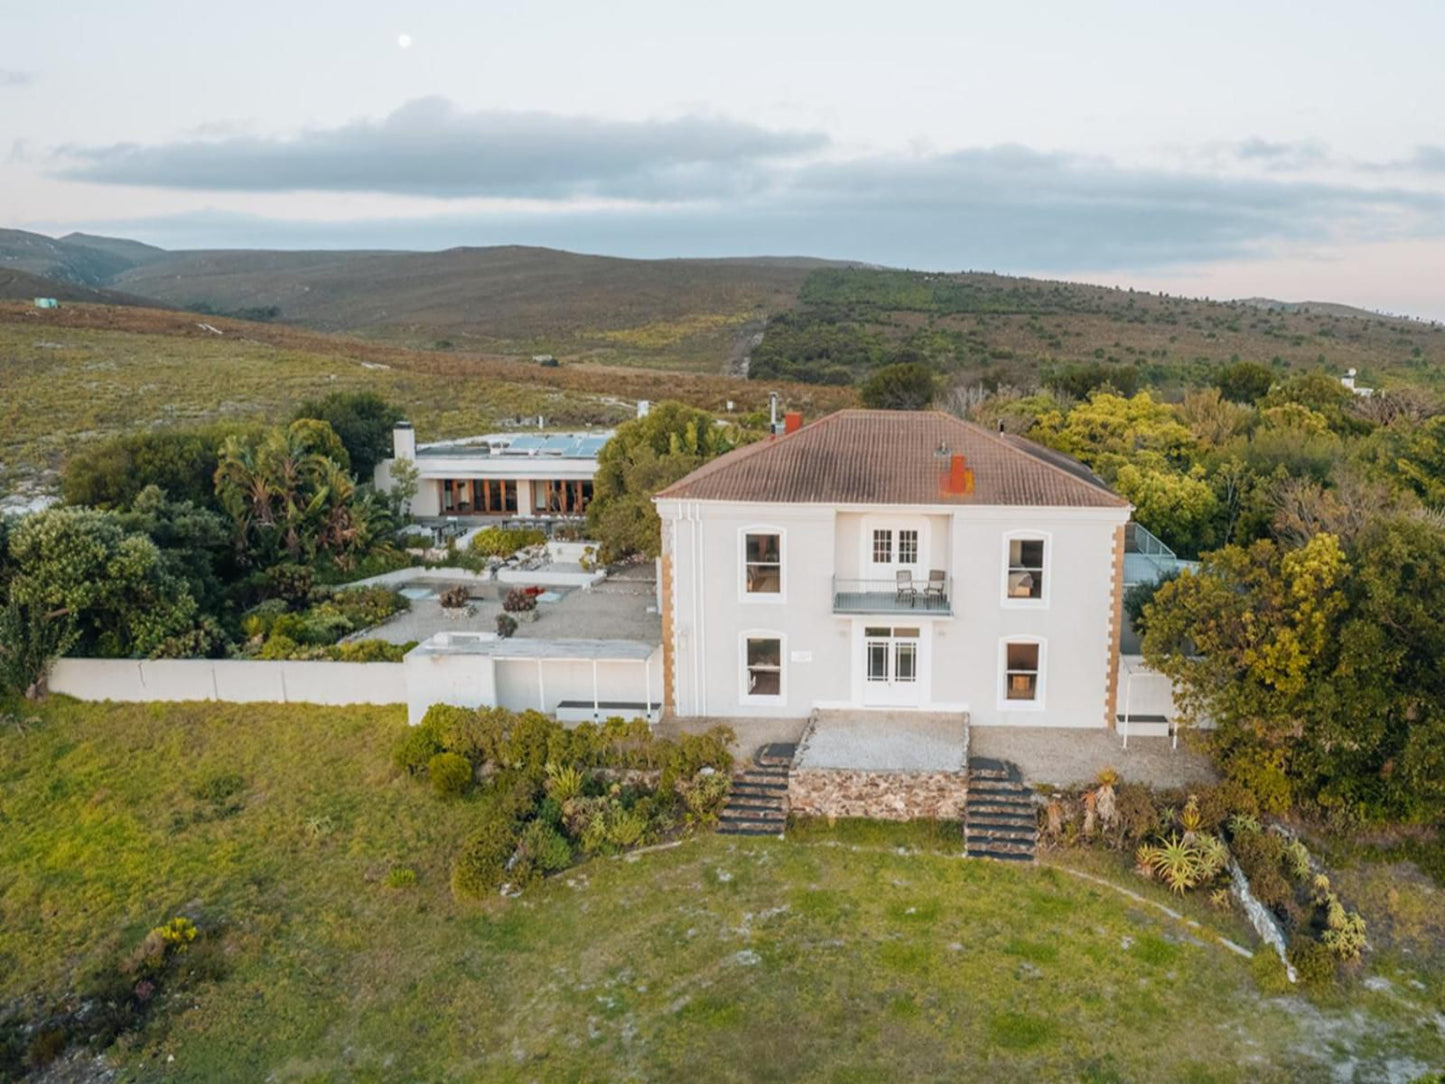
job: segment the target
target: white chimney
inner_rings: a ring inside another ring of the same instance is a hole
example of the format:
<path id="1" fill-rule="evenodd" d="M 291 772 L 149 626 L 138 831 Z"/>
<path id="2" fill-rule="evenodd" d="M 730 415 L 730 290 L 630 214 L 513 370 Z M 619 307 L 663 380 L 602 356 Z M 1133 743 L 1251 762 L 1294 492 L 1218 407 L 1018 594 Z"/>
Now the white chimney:
<path id="1" fill-rule="evenodd" d="M 409 422 L 404 420 L 396 423 L 393 429 L 393 454 L 395 459 L 409 459 L 414 460 L 416 456 L 416 441 L 414 429 Z"/>
<path id="2" fill-rule="evenodd" d="M 643 418 L 649 415 L 651 405 L 650 401 L 644 399 L 637 402 L 636 414 L 637 418 Z"/>

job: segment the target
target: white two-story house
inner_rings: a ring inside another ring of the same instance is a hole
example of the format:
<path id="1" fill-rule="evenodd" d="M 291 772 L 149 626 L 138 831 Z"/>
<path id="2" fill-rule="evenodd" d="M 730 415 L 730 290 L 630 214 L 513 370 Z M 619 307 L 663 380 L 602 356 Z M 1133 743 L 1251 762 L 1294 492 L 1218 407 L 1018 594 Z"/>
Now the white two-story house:
<path id="1" fill-rule="evenodd" d="M 848 410 L 722 456 L 660 492 L 665 709 L 675 715 L 710 717 L 804 717 L 819 707 L 967 712 L 972 724 L 1102 728 L 1112 726 L 1119 707 L 1119 650 L 1126 524 L 1132 508 L 1074 460 L 1020 438 L 997 434 L 942 413 Z"/>

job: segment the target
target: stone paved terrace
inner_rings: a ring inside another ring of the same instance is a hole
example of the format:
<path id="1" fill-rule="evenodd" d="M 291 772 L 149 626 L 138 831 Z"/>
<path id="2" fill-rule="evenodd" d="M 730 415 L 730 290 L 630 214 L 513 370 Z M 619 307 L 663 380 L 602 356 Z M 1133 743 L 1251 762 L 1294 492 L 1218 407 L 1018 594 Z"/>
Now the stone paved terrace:
<path id="1" fill-rule="evenodd" d="M 1118 733 L 1100 729 L 1081 729 L 999 726 L 973 726 L 970 733 L 970 755 L 1010 761 L 1019 765 L 1026 783 L 1065 786 L 1093 782 L 1098 772 L 1107 767 L 1117 770 L 1124 781 L 1168 788 L 1212 781 L 1216 777 L 1206 756 L 1187 749 L 1182 738 L 1178 749 L 1172 749 L 1170 738 L 1131 736 L 1126 750 Z"/>
<path id="2" fill-rule="evenodd" d="M 795 769 L 841 769 L 855 771 L 905 771 L 910 772 L 961 771 L 966 767 L 969 754 L 969 728 L 966 714 L 944 713 L 820 710 L 801 741 L 794 763 Z"/>
<path id="3" fill-rule="evenodd" d="M 539 601 L 536 621 L 520 616 L 516 637 L 520 639 L 561 639 L 635 640 L 653 644 L 661 643 L 661 619 L 656 610 L 652 565 L 631 566 L 588 589 L 577 587 L 551 587 L 547 589 L 557 601 Z M 496 615 L 502 612 L 502 598 L 513 585 L 480 579 L 444 581 L 418 576 L 414 581 L 400 584 L 399 589 L 413 596 L 410 609 L 371 629 L 355 634 L 348 639 L 380 639 L 392 643 L 423 642 L 439 632 L 495 632 Z M 451 582 L 464 582 L 472 595 L 472 614 L 466 617 L 444 611 L 437 598 Z"/>

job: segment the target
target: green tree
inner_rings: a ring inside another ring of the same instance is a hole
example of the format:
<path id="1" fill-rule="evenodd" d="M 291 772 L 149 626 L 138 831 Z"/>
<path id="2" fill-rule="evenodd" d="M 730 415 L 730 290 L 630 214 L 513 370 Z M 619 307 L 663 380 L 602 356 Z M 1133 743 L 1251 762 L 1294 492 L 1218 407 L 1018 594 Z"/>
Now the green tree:
<path id="1" fill-rule="evenodd" d="M 1196 555 L 1209 541 L 1209 527 L 1217 512 L 1217 499 L 1200 466 L 1185 473 L 1126 464 L 1117 471 L 1114 484 L 1117 491 L 1135 506 L 1134 518 L 1184 556 Z"/>
<path id="2" fill-rule="evenodd" d="M 601 559 L 610 562 L 635 553 L 656 557 L 660 551 L 660 522 L 651 499 L 654 493 L 678 480 L 712 458 L 734 448 L 741 438 L 737 431 L 718 425 L 708 413 L 670 400 L 655 405 L 647 416 L 623 423 L 600 452 L 594 482 L 594 497 L 588 509 L 588 531 L 601 545 Z"/>
<path id="3" fill-rule="evenodd" d="M 1044 379 L 1045 386 L 1059 393 L 1081 401 L 1097 390 L 1105 390 L 1127 397 L 1135 395 L 1139 382 L 1139 371 L 1137 367 L 1115 363 L 1093 362 L 1066 366 Z"/>
<path id="4" fill-rule="evenodd" d="M 104 656 L 147 656 L 164 651 L 168 640 L 195 632 L 203 618 L 185 580 L 174 574 L 159 548 L 146 535 L 125 530 L 117 514 L 90 509 L 56 508 L 24 518 L 10 536 L 9 547 L 14 570 L 9 587 L 9 601 L 26 611 L 11 618 L 33 628 L 36 620 L 73 620 L 74 638 L 87 652 Z"/>
<path id="5" fill-rule="evenodd" d="M 314 419 L 326 422 L 338 436 L 347 454 L 347 462 L 333 455 L 344 466 L 349 466 L 359 482 L 370 483 L 376 463 L 391 456 L 392 427 L 402 418 L 402 411 L 371 391 L 351 392 L 339 391 L 330 393 L 322 399 L 304 401 L 294 414 L 293 420 Z"/>
<path id="6" fill-rule="evenodd" d="M 1196 447 L 1194 435 L 1178 418 L 1170 405 L 1157 401 L 1146 390 L 1128 398 L 1100 390 L 1065 413 L 1057 411 L 1040 416 L 1030 436 L 1080 459 L 1111 483 L 1125 463 L 1156 470 L 1189 467 Z"/>
<path id="7" fill-rule="evenodd" d="M 193 502 L 196 506 L 217 507 L 211 479 L 226 432 L 218 428 L 190 431 L 162 431 L 133 433 L 99 442 L 71 455 L 65 465 L 62 483 L 62 496 L 68 504 L 117 509 L 129 507 L 142 490 L 154 484 L 172 500 Z"/>
<path id="8" fill-rule="evenodd" d="M 284 429 L 271 429 L 253 441 L 233 436 L 224 442 L 215 474 L 216 493 L 223 508 L 231 519 L 237 552 L 246 562 L 268 564 L 282 558 L 311 560 L 324 553 L 341 562 L 350 561 L 369 539 L 366 526 L 354 512 L 355 486 L 344 467 L 332 457 L 337 451 L 337 439 L 327 423 L 302 418 Z"/>
<path id="9" fill-rule="evenodd" d="M 1237 361 L 1222 367 L 1216 375 L 1215 384 L 1224 398 L 1235 403 L 1252 404 L 1268 393 L 1274 381 L 1274 373 L 1266 366 L 1250 361 Z"/>
<path id="10" fill-rule="evenodd" d="M 873 372 L 861 385 L 860 397 L 864 406 L 873 409 L 904 410 L 920 410 L 928 407 L 937 392 L 937 380 L 932 370 L 926 365 L 919 363 L 902 363 L 882 367 Z"/>

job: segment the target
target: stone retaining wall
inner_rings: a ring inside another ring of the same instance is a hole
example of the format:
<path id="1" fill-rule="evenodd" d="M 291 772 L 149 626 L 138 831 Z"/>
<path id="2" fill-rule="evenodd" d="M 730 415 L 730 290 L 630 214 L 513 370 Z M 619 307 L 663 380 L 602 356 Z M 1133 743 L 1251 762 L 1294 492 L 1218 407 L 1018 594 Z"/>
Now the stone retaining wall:
<path id="1" fill-rule="evenodd" d="M 849 769 L 794 769 L 789 775 L 788 792 L 790 812 L 798 816 L 838 817 L 860 817 L 895 820 L 924 819 L 960 819 L 963 814 L 967 785 L 967 773 L 963 771 L 910 772 L 906 771 L 872 771 Z"/>

